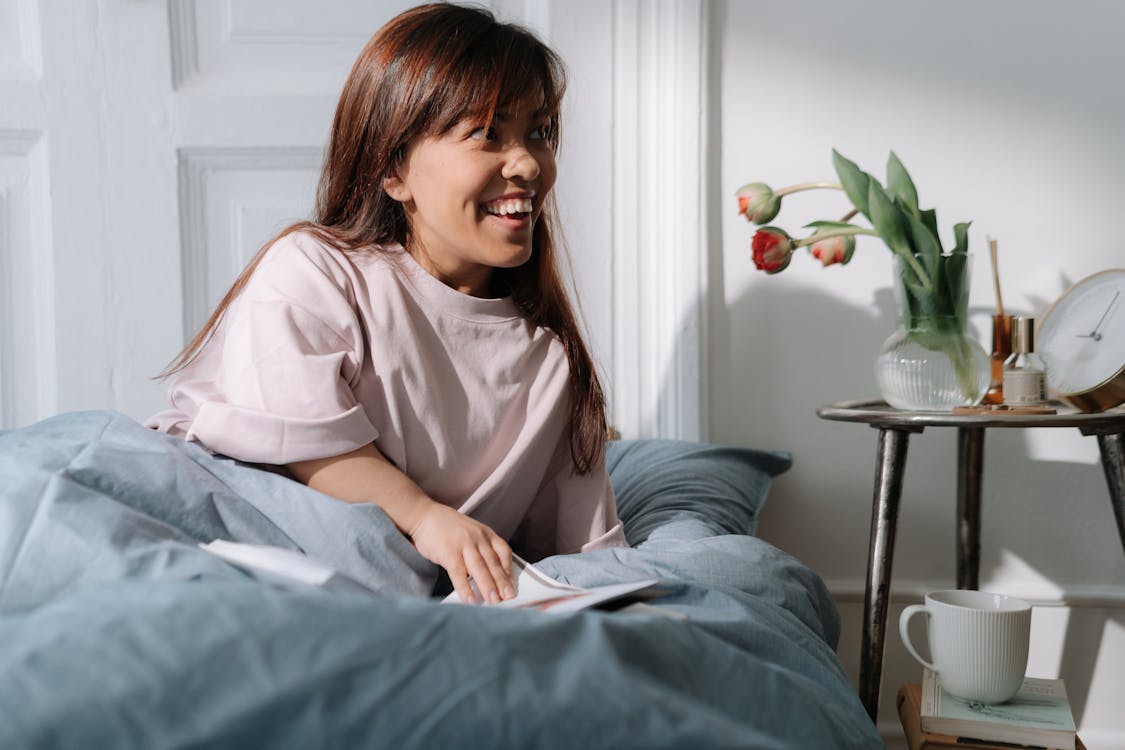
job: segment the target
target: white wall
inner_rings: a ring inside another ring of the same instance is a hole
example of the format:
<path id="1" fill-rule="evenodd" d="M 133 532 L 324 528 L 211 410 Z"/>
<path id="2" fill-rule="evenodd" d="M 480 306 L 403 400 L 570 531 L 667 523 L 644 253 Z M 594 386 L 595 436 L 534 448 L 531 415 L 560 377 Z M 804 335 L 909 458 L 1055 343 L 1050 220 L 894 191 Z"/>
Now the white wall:
<path id="1" fill-rule="evenodd" d="M 912 172 L 924 204 L 935 207 L 947 242 L 954 222 L 972 219 L 974 325 L 987 346 L 993 301 L 986 235 L 998 238 L 1004 303 L 1009 312 L 1038 316 L 1072 281 L 1104 268 L 1125 266 L 1119 227 L 1125 168 L 1125 53 L 1117 36 L 1125 29 L 1125 6 L 1109 2 L 836 2 L 809 0 L 789 3 L 729 2 L 715 7 L 715 42 L 720 46 L 721 205 L 713 207 L 723 229 L 710 300 L 711 439 L 787 449 L 797 454 L 794 468 L 777 483 L 760 534 L 806 561 L 830 583 L 847 622 L 840 656 L 855 675 L 877 432 L 862 425 L 820 422 L 813 413 L 818 404 L 877 395 L 870 366 L 882 340 L 893 329 L 890 253 L 875 241 L 861 241 L 851 265 L 824 269 L 809 256 L 798 256 L 784 273 L 770 278 L 754 270 L 748 256 L 752 228 L 737 216 L 732 192 L 745 181 L 762 180 L 776 186 L 834 177 L 830 157 L 833 146 L 879 176 L 892 148 Z M 1094 438 L 1084 438 L 1075 430 L 991 431 L 985 441 L 981 587 L 1065 605 L 1035 608 L 1032 674 L 1065 677 L 1085 742 L 1089 747 L 1125 747 L 1125 556 L 1115 528 Z M 925 591 L 954 586 L 955 431 L 930 429 L 910 441 L 901 507 L 880 724 L 895 730 L 894 689 L 919 672 L 899 642 L 895 625 L 899 610 Z M 837 193 L 808 193 L 787 198 L 776 222 L 797 232 L 805 221 L 842 216 L 848 206 Z"/>
<path id="2" fill-rule="evenodd" d="M 1074 279 L 1125 262 L 1118 230 L 1119 175 L 1125 171 L 1122 29 L 1125 6 L 1089 0 L 1063 5 L 1044 0 L 924 3 L 813 0 L 785 3 L 683 0 L 494 0 L 493 7 L 542 31 L 572 68 L 559 194 L 591 338 L 613 395 L 614 420 L 629 436 L 667 435 L 794 451 L 796 466 L 775 485 L 760 533 L 822 574 L 839 600 L 845 627 L 839 655 L 855 676 L 876 436 L 868 427 L 817 421 L 814 408 L 835 400 L 875 395 L 870 361 L 892 326 L 889 253 L 875 242 L 862 243 L 849 267 L 824 269 L 805 256 L 775 278 L 755 273 L 747 254 L 752 229 L 737 215 L 733 190 L 752 179 L 777 185 L 831 177 L 830 149 L 835 146 L 870 170 L 881 171 L 888 149 L 896 149 L 947 232 L 954 221 L 973 219 L 975 324 L 982 335 L 993 304 L 984 237 L 999 238 L 1005 302 L 1010 311 L 1036 315 Z M 115 408 L 141 419 L 163 405 L 163 387 L 148 378 L 168 361 L 247 255 L 277 227 L 306 213 L 334 101 L 351 60 L 370 32 L 407 2 L 198 1 L 0 0 L 0 426 L 17 426 L 65 409 Z M 985 448 L 982 587 L 1035 597 L 1032 672 L 1066 677 L 1087 747 L 1124 749 L 1125 566 L 1093 440 L 1061 431 L 989 432 Z M 890 618 L 924 591 L 953 585 L 954 434 L 931 429 L 910 441 Z M 919 676 L 890 628 L 880 723 L 889 738 L 898 734 L 892 696 L 898 683 Z M 827 194 L 789 198 L 780 219 L 791 227 L 845 210 L 841 197 Z"/>

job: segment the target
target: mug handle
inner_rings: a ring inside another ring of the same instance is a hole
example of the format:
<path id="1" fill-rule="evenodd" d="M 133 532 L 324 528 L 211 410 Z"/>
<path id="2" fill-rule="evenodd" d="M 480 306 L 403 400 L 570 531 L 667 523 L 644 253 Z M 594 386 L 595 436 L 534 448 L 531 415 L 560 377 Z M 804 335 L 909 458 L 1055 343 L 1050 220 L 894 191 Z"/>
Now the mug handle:
<path id="1" fill-rule="evenodd" d="M 917 604 L 907 606 L 902 612 L 900 616 L 899 628 L 901 640 L 912 657 L 925 667 L 936 673 L 937 667 L 921 657 L 915 648 L 910 639 L 908 631 L 908 623 L 913 616 L 922 613 L 930 615 L 928 608 L 924 605 Z"/>

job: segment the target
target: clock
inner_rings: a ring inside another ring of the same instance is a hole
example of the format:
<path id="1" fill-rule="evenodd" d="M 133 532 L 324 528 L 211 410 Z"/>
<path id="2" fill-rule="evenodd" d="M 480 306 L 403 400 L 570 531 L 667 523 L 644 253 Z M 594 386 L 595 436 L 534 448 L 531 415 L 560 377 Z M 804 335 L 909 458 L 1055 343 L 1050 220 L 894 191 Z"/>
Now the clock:
<path id="1" fill-rule="evenodd" d="M 1082 411 L 1091 412 L 1103 411 L 1125 402 L 1125 269 L 1112 269 L 1093 274 L 1075 283 L 1046 310 L 1039 324 L 1036 349 L 1044 360 L 1048 388 L 1058 397 Z"/>

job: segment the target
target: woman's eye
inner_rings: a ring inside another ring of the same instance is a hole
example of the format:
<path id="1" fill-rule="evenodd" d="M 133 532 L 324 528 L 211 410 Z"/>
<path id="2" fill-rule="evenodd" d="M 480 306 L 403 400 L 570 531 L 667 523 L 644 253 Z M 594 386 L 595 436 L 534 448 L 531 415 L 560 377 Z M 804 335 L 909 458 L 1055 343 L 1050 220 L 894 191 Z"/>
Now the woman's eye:
<path id="1" fill-rule="evenodd" d="M 551 126 L 548 124 L 544 124 L 538 126 L 532 130 L 530 137 L 534 140 L 549 140 L 551 136 Z"/>
<path id="2" fill-rule="evenodd" d="M 496 137 L 496 131 L 494 127 L 488 126 L 490 127 L 479 127 L 473 130 L 470 134 L 471 138 L 479 140 L 494 140 Z"/>

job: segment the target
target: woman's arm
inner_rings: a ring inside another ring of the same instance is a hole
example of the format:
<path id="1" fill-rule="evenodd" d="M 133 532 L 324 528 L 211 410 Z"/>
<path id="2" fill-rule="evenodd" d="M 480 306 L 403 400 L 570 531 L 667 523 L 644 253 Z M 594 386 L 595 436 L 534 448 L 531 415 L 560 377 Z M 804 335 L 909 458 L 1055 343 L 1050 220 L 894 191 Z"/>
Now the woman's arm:
<path id="1" fill-rule="evenodd" d="M 354 451 L 334 457 L 289 463 L 288 468 L 299 480 L 314 489 L 347 502 L 371 502 L 382 508 L 402 532 L 411 539 L 420 554 L 445 569 L 462 601 L 476 602 L 469 583 L 470 576 L 486 601 L 494 603 L 515 596 L 511 575 L 512 552 L 507 542 L 486 525 L 430 498 L 408 477 L 385 458 L 372 443 Z"/>

